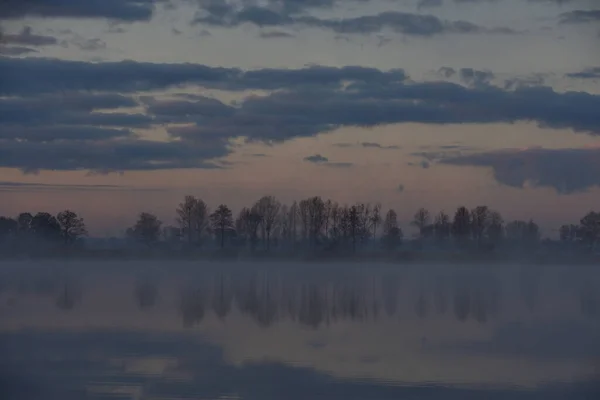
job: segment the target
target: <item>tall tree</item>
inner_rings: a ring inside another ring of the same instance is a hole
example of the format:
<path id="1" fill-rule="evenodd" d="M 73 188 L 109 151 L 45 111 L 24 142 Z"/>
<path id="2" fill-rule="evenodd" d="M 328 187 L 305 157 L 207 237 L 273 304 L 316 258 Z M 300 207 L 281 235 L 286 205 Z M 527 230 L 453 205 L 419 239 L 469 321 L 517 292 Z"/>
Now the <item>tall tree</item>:
<path id="1" fill-rule="evenodd" d="M 461 205 L 456 211 L 452 224 L 452 232 L 455 238 L 463 245 L 467 242 L 469 237 L 471 233 L 471 219 L 470 214 L 467 208 Z"/>
<path id="2" fill-rule="evenodd" d="M 589 246 L 593 248 L 600 240 L 600 213 L 594 212 L 588 212 L 580 221 L 580 236 L 583 242 Z"/>
<path id="3" fill-rule="evenodd" d="M 196 204 L 194 211 L 194 225 L 196 240 L 199 246 L 201 246 L 203 242 L 203 237 L 209 225 L 209 211 L 208 206 L 203 200 L 198 198 Z"/>
<path id="4" fill-rule="evenodd" d="M 381 204 L 377 203 L 373 208 L 371 211 L 370 222 L 373 229 L 373 239 L 376 239 L 377 235 L 377 229 L 379 225 L 382 221 L 381 212 Z"/>
<path id="5" fill-rule="evenodd" d="M 133 238 L 149 246 L 157 242 L 160 238 L 162 222 L 153 214 L 146 212 L 139 213 L 138 219 L 133 227 L 128 232 Z"/>
<path id="6" fill-rule="evenodd" d="M 451 224 L 449 215 L 444 212 L 445 211 L 441 211 L 435 216 L 434 223 L 434 232 L 436 237 L 439 242 L 444 242 L 450 237 L 452 224 Z"/>
<path id="7" fill-rule="evenodd" d="M 486 206 L 478 206 L 471 211 L 471 232 L 474 240 L 480 245 L 485 237 L 485 233 L 488 227 L 490 218 L 490 209 Z"/>
<path id="8" fill-rule="evenodd" d="M 61 212 L 57 214 L 57 219 L 60 225 L 61 230 L 63 239 L 66 245 L 72 244 L 79 238 L 87 234 L 87 230 L 83 218 L 78 216 L 74 211 L 66 210 Z"/>
<path id="9" fill-rule="evenodd" d="M 262 218 L 262 225 L 264 229 L 266 242 L 266 246 L 267 252 L 270 248 L 270 241 L 272 232 L 278 220 L 277 218 L 281 207 L 281 203 L 273 196 L 265 196 L 258 200 L 255 206 L 256 209 Z"/>
<path id="10" fill-rule="evenodd" d="M 401 229 L 399 227 L 397 219 L 397 213 L 391 208 L 386 214 L 383 223 L 383 233 L 382 240 L 385 247 L 389 250 L 393 250 L 397 248 L 400 244 L 403 236 Z"/>
<path id="11" fill-rule="evenodd" d="M 190 195 L 186 195 L 183 202 L 179 204 L 176 210 L 177 217 L 176 219 L 184 237 L 187 239 L 187 243 L 190 247 L 194 241 L 195 227 L 195 215 L 198 201 L 195 197 Z"/>
<path id="12" fill-rule="evenodd" d="M 430 219 L 430 215 L 429 211 L 424 208 L 420 208 L 415 214 L 411 223 L 414 226 L 418 228 L 419 232 L 419 237 L 422 238 L 424 237 L 426 227 L 429 225 Z"/>
<path id="13" fill-rule="evenodd" d="M 232 212 L 225 204 L 221 204 L 210 216 L 210 221 L 212 228 L 215 232 L 219 232 L 220 236 L 220 244 L 221 248 L 224 248 L 225 240 L 225 235 L 227 231 L 233 229 L 233 221 Z"/>
<path id="14" fill-rule="evenodd" d="M 502 240 L 504 233 L 504 221 L 500 213 L 496 211 L 490 211 L 489 216 L 489 222 L 487 228 L 487 236 L 491 243 L 497 243 Z"/>
<path id="15" fill-rule="evenodd" d="M 32 219 L 30 224 L 31 230 L 37 238 L 47 241 L 59 241 L 61 236 L 61 228 L 59 223 L 55 217 L 49 213 L 45 212 L 38 212 Z"/>
<path id="16" fill-rule="evenodd" d="M 251 250 L 254 251 L 256 247 L 258 240 L 258 230 L 262 222 L 262 216 L 254 209 L 249 209 L 245 207 L 240 211 L 237 221 L 237 228 L 241 234 L 246 236 L 250 243 Z"/>

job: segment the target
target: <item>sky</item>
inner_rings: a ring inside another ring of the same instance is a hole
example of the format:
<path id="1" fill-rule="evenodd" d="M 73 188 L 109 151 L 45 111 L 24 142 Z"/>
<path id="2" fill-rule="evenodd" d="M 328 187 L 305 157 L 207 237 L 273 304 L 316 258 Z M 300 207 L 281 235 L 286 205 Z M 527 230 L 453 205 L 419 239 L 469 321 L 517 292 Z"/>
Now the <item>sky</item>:
<path id="1" fill-rule="evenodd" d="M 174 210 L 185 194 L 197 195 L 213 207 L 225 202 L 235 211 L 270 193 L 285 203 L 317 195 L 343 203 L 380 202 L 384 208 L 395 208 L 405 228 L 418 207 L 451 213 L 460 205 L 474 207 L 482 203 L 500 211 L 507 220 L 533 218 L 550 237 L 562 223 L 576 223 L 586 212 L 600 207 L 600 4 L 590 0 L 4 0 L 0 8 L 0 215 L 72 209 L 84 217 L 93 236 L 120 235 L 142 210 L 157 214 L 166 224 L 174 223 Z"/>

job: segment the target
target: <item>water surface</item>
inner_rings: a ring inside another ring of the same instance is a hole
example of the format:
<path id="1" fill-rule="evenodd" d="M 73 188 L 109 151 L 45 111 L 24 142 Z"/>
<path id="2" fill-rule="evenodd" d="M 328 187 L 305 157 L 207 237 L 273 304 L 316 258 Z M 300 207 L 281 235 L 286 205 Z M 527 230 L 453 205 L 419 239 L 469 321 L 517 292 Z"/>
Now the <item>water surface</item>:
<path id="1" fill-rule="evenodd" d="M 0 392 L 7 399 L 329 399 L 600 399 L 600 268 L 520 265 L 493 266 L 312 264 L 163 262 L 7 262 L 0 264 Z"/>

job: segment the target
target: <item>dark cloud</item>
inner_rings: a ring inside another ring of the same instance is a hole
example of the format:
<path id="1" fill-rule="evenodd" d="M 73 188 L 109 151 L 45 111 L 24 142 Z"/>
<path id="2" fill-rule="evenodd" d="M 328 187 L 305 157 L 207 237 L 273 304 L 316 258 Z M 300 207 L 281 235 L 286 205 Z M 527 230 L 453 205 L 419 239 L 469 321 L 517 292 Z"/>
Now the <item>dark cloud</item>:
<path id="1" fill-rule="evenodd" d="M 102 140 L 112 138 L 120 138 L 134 136 L 132 131 L 125 129 L 104 128 L 92 126 L 63 126 L 59 125 L 53 126 L 39 126 L 33 127 L 11 126 L 0 125 L 0 139 L 13 139 L 26 140 L 30 142 L 44 142 L 70 140 Z"/>
<path id="2" fill-rule="evenodd" d="M 342 34 L 366 34 L 377 33 L 387 28 L 406 35 L 427 37 L 441 34 L 454 33 L 466 34 L 471 33 L 492 33 L 511 34 L 517 32 L 509 28 L 487 28 L 465 21 L 450 21 L 442 20 L 435 16 L 393 11 L 386 11 L 378 14 L 350 18 L 334 19 L 321 18 L 308 15 L 296 15 L 285 9 L 279 11 L 273 8 L 251 5 L 236 7 L 230 3 L 209 1 L 201 10 L 191 23 L 225 27 L 235 27 L 248 23 L 261 27 L 267 27 L 299 25 L 330 30 Z"/>
<path id="3" fill-rule="evenodd" d="M 308 156 L 303 159 L 305 161 L 313 163 L 325 163 L 329 162 L 329 159 L 319 154 L 315 154 L 315 155 Z"/>
<path id="4" fill-rule="evenodd" d="M 326 157 L 319 154 L 304 157 L 304 161 L 316 164 L 327 167 L 334 168 L 348 168 L 353 166 L 355 164 L 348 162 L 332 162 Z"/>
<path id="5" fill-rule="evenodd" d="M 495 76 L 491 71 L 476 70 L 472 68 L 462 68 L 458 71 L 461 80 L 465 83 L 473 86 L 477 86 L 488 85 Z"/>
<path id="6" fill-rule="evenodd" d="M 266 39 L 279 38 L 292 38 L 296 36 L 292 34 L 284 31 L 269 31 L 267 32 L 261 32 L 259 36 L 262 38 Z"/>
<path id="7" fill-rule="evenodd" d="M 18 46 L 4 46 L 0 45 L 0 55 L 12 56 L 16 56 L 30 53 L 34 53 L 38 51 L 37 50 L 30 48 Z"/>
<path id="8" fill-rule="evenodd" d="M 60 134 L 70 136 L 76 133 L 77 126 L 102 126 L 140 128 L 151 126 L 152 118 L 146 115 L 117 112 L 120 107 L 137 107 L 137 102 L 126 96 L 116 94 L 72 93 L 58 94 L 45 94 L 34 97 L 21 98 L 17 97 L 0 98 L 0 136 L 7 137 L 7 131 L 12 135 L 17 134 L 19 129 L 29 128 L 29 132 L 54 132 L 58 134 L 61 129 L 69 132 Z M 99 133 L 91 128 L 81 128 L 89 132 Z M 33 133 L 33 136 L 37 137 L 44 134 Z M 102 110 L 107 110 L 112 112 L 96 112 Z M 66 128 L 65 125 L 73 125 Z"/>
<path id="9" fill-rule="evenodd" d="M 0 44 L 11 44 L 23 46 L 43 46 L 54 45 L 58 44 L 58 39 L 52 36 L 48 36 L 36 34 L 34 34 L 30 26 L 25 26 L 19 33 L 15 34 L 4 34 L 0 31 Z"/>
<path id="10" fill-rule="evenodd" d="M 59 184 L 37 183 L 24 182 L 0 181 L 0 190 L 5 191 L 9 191 L 16 190 L 21 191 L 58 190 L 63 191 L 67 190 L 70 191 L 93 190 L 115 190 L 113 189 L 122 190 L 130 187 L 118 185 L 94 184 Z"/>
<path id="11" fill-rule="evenodd" d="M 0 8 L 0 19 L 18 19 L 26 17 L 83 18 L 103 18 L 125 22 L 144 21 L 150 20 L 153 14 L 155 3 L 161 2 L 161 0 L 52 0 L 2 0 L 2 5 Z"/>
<path id="12" fill-rule="evenodd" d="M 571 78 L 584 79 L 599 79 L 600 77 L 600 67 L 591 67 L 593 68 L 588 68 L 581 71 L 567 74 L 567 76 Z"/>
<path id="13" fill-rule="evenodd" d="M 216 86 L 220 83 L 234 80 L 239 74 L 238 69 L 216 68 L 194 64 L 164 64 L 144 63 L 129 61 L 98 63 L 41 58 L 28 58 L 20 59 L 0 57 L 0 75 L 3 79 L 0 83 L 0 95 L 56 92 L 60 91 L 85 90 L 128 92 L 161 89 L 172 86 L 187 84 L 201 84 Z"/>
<path id="14" fill-rule="evenodd" d="M 442 67 L 438 69 L 438 74 L 446 78 L 451 78 L 456 75 L 456 71 L 454 68 L 450 67 Z"/>
<path id="15" fill-rule="evenodd" d="M 494 177 L 497 182 L 511 187 L 522 188 L 527 184 L 537 187 L 549 187 L 561 194 L 566 194 L 584 191 L 595 186 L 600 186 L 600 148 L 558 149 L 546 149 L 538 148 L 525 150 L 509 150 L 456 156 L 441 159 L 440 163 L 463 166 L 487 167 L 492 168 Z"/>
<path id="16" fill-rule="evenodd" d="M 41 143 L 28 141 L 6 140 L 0 140 L 0 167 L 9 168 L 17 168 L 27 173 L 34 173 L 40 170 L 88 170 L 98 173 L 105 173 L 135 170 L 148 170 L 194 168 L 219 168 L 211 160 L 228 155 L 230 151 L 226 146 L 218 145 L 202 145 L 179 141 L 165 142 L 142 140 L 107 140 L 99 142 L 83 141 L 58 141 Z"/>
<path id="17" fill-rule="evenodd" d="M 263 69 L 244 72 L 235 68 L 211 67 L 199 64 L 169 64 L 149 63 L 130 61 L 95 63 L 42 58 L 28 58 L 20 59 L 0 57 L 0 74 L 4 79 L 0 83 L 0 95 L 11 95 L 83 90 L 134 92 L 163 89 L 168 87 L 195 84 L 210 88 L 233 90 L 261 89 L 272 90 L 313 85 L 341 87 L 345 81 L 357 81 L 374 84 L 381 84 L 404 81 L 407 77 L 403 70 L 382 71 L 374 68 L 351 66 L 341 68 L 316 66 L 290 70 L 282 69 Z"/>
<path id="18" fill-rule="evenodd" d="M 231 116 L 236 112 L 233 107 L 227 105 L 216 99 L 203 96 L 193 96 L 193 101 L 177 100 L 157 100 L 153 97 L 142 97 L 141 99 L 146 107 L 146 111 L 150 114 L 160 118 L 161 122 L 188 122 L 194 119 L 227 117 Z"/>
<path id="19" fill-rule="evenodd" d="M 95 51 L 105 49 L 107 45 L 104 41 L 98 38 L 87 39 L 79 37 L 77 37 L 70 42 L 81 50 L 86 51 Z"/>
<path id="20" fill-rule="evenodd" d="M 362 141 L 361 146 L 365 148 L 372 148 L 388 150 L 389 149 L 399 149 L 400 147 L 396 145 L 382 145 L 378 143 L 372 142 L 363 142 Z"/>
<path id="21" fill-rule="evenodd" d="M 492 71 L 482 70 L 478 70 L 471 68 L 463 68 L 457 69 L 450 67 L 444 66 L 439 68 L 437 72 L 438 75 L 444 78 L 449 79 L 457 76 L 460 81 L 468 85 L 473 86 L 484 86 L 489 85 L 495 77 Z"/>
<path id="22" fill-rule="evenodd" d="M 573 24 L 590 23 L 600 21 L 600 9 L 596 10 L 575 10 L 563 13 L 560 16 L 560 22 L 564 24 Z"/>

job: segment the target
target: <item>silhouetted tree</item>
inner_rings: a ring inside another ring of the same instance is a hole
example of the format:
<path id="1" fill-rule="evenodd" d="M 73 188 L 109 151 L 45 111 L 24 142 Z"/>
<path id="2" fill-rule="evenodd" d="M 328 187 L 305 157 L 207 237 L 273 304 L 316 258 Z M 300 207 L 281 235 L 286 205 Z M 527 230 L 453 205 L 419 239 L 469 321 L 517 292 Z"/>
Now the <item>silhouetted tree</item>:
<path id="1" fill-rule="evenodd" d="M 32 218 L 30 226 L 31 230 L 37 238 L 47 241 L 52 242 L 60 240 L 61 234 L 61 228 L 59 223 L 55 217 L 49 213 L 45 212 L 39 212 Z"/>
<path id="2" fill-rule="evenodd" d="M 176 209 L 177 217 L 177 221 L 184 236 L 187 240 L 188 246 L 191 246 L 194 242 L 201 246 L 202 242 L 202 237 L 208 225 L 208 207 L 204 201 L 189 195 L 185 197 L 183 202 L 179 204 L 178 208 Z"/>
<path id="3" fill-rule="evenodd" d="M 475 241 L 476 241 L 480 246 L 485 236 L 485 233 L 489 225 L 490 217 L 490 209 L 486 206 L 478 206 L 471 211 L 471 233 Z"/>
<path id="4" fill-rule="evenodd" d="M 487 235 L 491 243 L 498 243 L 502 238 L 504 234 L 504 222 L 502 217 L 500 213 L 496 211 L 490 211 L 489 216 L 489 222 L 487 228 Z"/>
<path id="5" fill-rule="evenodd" d="M 376 239 L 377 235 L 377 229 L 379 225 L 382 221 L 381 212 L 381 205 L 379 204 L 375 204 L 375 205 L 371 211 L 370 222 L 371 225 L 373 229 L 373 239 Z"/>
<path id="6" fill-rule="evenodd" d="M 262 224 L 264 230 L 267 252 L 270 248 L 270 241 L 272 232 L 275 227 L 278 220 L 277 218 L 281 207 L 281 203 L 272 196 L 265 196 L 258 200 L 255 206 L 257 213 L 261 216 Z"/>
<path id="7" fill-rule="evenodd" d="M 592 248 L 600 241 L 600 213 L 594 212 L 588 212 L 580 221 L 580 225 L 579 234 L 583 242 L 587 245 Z"/>
<path id="8" fill-rule="evenodd" d="M 210 220 L 212 229 L 220 234 L 220 244 L 221 248 L 224 248 L 225 240 L 225 235 L 227 231 L 233 229 L 233 223 L 232 212 L 226 205 L 222 204 L 210 215 Z"/>
<path id="9" fill-rule="evenodd" d="M 562 225 L 559 230 L 559 232 L 560 240 L 564 243 L 571 243 L 576 241 L 579 235 L 579 226 L 572 224 L 568 224 L 570 225 Z"/>
<path id="10" fill-rule="evenodd" d="M 435 216 L 434 223 L 434 229 L 435 235 L 438 241 L 438 242 L 442 243 L 446 241 L 450 237 L 452 228 L 452 224 L 451 224 L 449 215 L 442 211 Z"/>
<path id="11" fill-rule="evenodd" d="M 383 226 L 383 236 L 382 238 L 384 246 L 389 250 L 395 250 L 401 243 L 403 234 L 401 230 L 398 225 L 397 216 L 396 212 L 391 208 L 386 214 L 384 219 Z"/>
<path id="12" fill-rule="evenodd" d="M 195 226 L 194 222 L 196 209 L 198 200 L 194 196 L 186 195 L 182 204 L 181 202 L 176 210 L 177 217 L 177 221 L 181 230 L 183 234 L 187 239 L 188 246 L 192 244 L 194 240 Z"/>
<path id="13" fill-rule="evenodd" d="M 419 231 L 419 238 L 423 239 L 425 236 L 425 228 L 429 225 L 430 219 L 430 215 L 429 211 L 424 208 L 420 208 L 415 214 L 411 223 L 411 225 L 417 227 Z"/>
<path id="14" fill-rule="evenodd" d="M 162 223 L 155 215 L 145 212 L 140 213 L 136 224 L 131 228 L 128 231 L 129 236 L 149 246 L 150 246 L 159 240 L 161 232 Z"/>
<path id="15" fill-rule="evenodd" d="M 61 212 L 57 214 L 57 219 L 60 225 L 62 235 L 65 245 L 73 244 L 76 240 L 82 236 L 87 235 L 87 230 L 83 218 L 78 216 L 74 211 L 66 210 Z"/>
<path id="16" fill-rule="evenodd" d="M 236 221 L 236 228 L 240 234 L 249 240 L 251 249 L 253 251 L 255 250 L 258 239 L 258 230 L 262 222 L 262 217 L 257 211 L 253 209 L 243 208 L 240 213 Z"/>
<path id="17" fill-rule="evenodd" d="M 471 219 L 470 214 L 467 208 L 462 206 L 457 209 L 452 224 L 452 232 L 455 238 L 463 245 L 467 242 L 469 237 L 471 233 Z"/>

